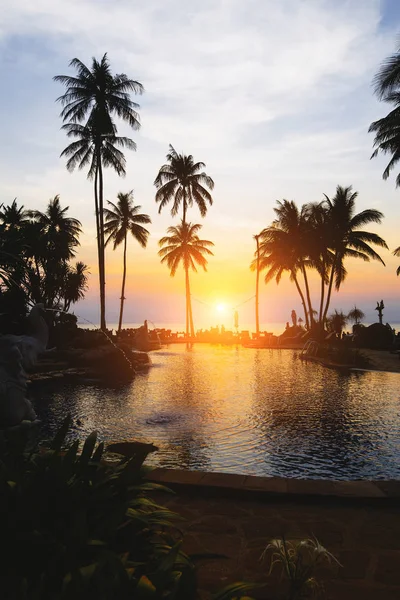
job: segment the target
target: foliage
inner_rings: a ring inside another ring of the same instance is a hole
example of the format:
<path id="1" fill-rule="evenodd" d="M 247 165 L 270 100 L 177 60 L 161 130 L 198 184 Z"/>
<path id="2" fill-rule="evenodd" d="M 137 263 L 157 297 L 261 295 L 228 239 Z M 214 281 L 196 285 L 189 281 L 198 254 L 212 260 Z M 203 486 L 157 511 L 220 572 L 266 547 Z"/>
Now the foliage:
<path id="1" fill-rule="evenodd" d="M 341 336 L 342 331 L 346 325 L 347 321 L 347 316 L 341 311 L 336 310 L 329 316 L 328 323 L 328 330 L 333 332 L 340 336 Z"/>
<path id="2" fill-rule="evenodd" d="M 287 600 L 298 600 L 306 598 L 316 597 L 317 593 L 322 588 L 317 578 L 317 569 L 324 563 L 331 565 L 334 563 L 339 564 L 336 558 L 315 539 L 297 540 L 287 540 L 283 537 L 279 539 L 272 539 L 261 556 L 263 560 L 270 554 L 271 560 L 269 574 L 276 567 L 280 568 L 282 577 L 288 582 L 288 591 Z"/>
<path id="3" fill-rule="evenodd" d="M 154 182 L 157 189 L 155 200 L 159 205 L 159 213 L 172 200 L 171 216 L 177 216 L 181 203 L 183 208 L 183 214 L 182 221 L 186 223 L 186 218 L 187 208 L 195 203 L 199 208 L 201 216 L 204 217 L 207 212 L 207 204 L 212 205 L 213 201 L 212 196 L 206 188 L 213 190 L 214 186 L 214 181 L 204 172 L 199 171 L 206 166 L 203 162 L 199 162 L 195 163 L 192 155 L 186 155 L 178 154 L 171 144 L 167 156 L 166 156 L 168 163 L 161 166 L 158 174 Z"/>
<path id="4" fill-rule="evenodd" d="M 347 318 L 351 321 L 356 325 L 360 324 L 360 323 L 364 318 L 365 320 L 365 316 L 364 312 L 355 305 L 353 309 L 350 310 L 347 316 Z"/>
<path id="5" fill-rule="evenodd" d="M 68 137 L 76 138 L 60 155 L 68 158 L 67 169 L 73 171 L 76 167 L 80 168 L 89 167 L 88 178 L 94 180 L 94 189 L 99 276 L 101 330 L 106 331 L 105 308 L 105 253 L 103 167 L 111 167 L 120 175 L 125 175 L 125 157 L 120 148 L 136 149 L 136 145 L 130 138 L 118 136 L 117 128 L 112 118 L 116 116 L 126 122 L 136 131 L 141 127 L 137 110 L 140 106 L 131 100 L 130 93 L 141 94 L 144 90 L 142 84 L 129 78 L 124 74 L 112 74 L 107 54 L 99 61 L 93 57 L 90 69 L 76 57 L 69 64 L 76 70 L 76 76 L 60 75 L 53 79 L 66 87 L 66 92 L 57 99 L 63 108 L 60 116 L 63 120 L 63 127 Z"/>
<path id="6" fill-rule="evenodd" d="M 392 155 L 383 173 L 383 179 L 387 179 L 398 162 L 400 158 L 400 75 L 400 49 L 395 54 L 389 57 L 384 61 L 375 77 L 375 91 L 378 98 L 391 106 L 391 110 L 386 116 L 372 123 L 369 128 L 369 131 L 375 133 L 374 146 L 374 151 L 371 158 L 375 157 L 380 153 Z M 396 186 L 400 186 L 400 174 L 398 174 L 396 180 Z"/>
<path id="7" fill-rule="evenodd" d="M 108 236 L 105 245 L 112 241 L 114 250 L 123 242 L 124 243 L 123 264 L 123 273 L 120 306 L 120 312 L 118 330 L 119 333 L 122 327 L 123 311 L 125 297 L 126 265 L 127 241 L 128 233 L 131 233 L 132 237 L 143 247 L 146 247 L 149 234 L 149 231 L 141 225 L 151 223 L 150 217 L 146 214 L 140 214 L 141 205 L 134 206 L 133 190 L 127 193 L 119 193 L 117 205 L 109 201 L 107 202 L 112 209 L 105 209 L 104 212 L 106 220 L 105 225 L 105 235 Z"/>
<path id="8" fill-rule="evenodd" d="M 16 199 L 10 206 L 3 206 L 0 212 L 0 312 L 5 313 L 9 321 L 20 322 L 26 313 L 28 304 L 43 302 L 47 307 L 68 310 L 72 304 L 83 298 L 87 287 L 87 266 L 80 262 L 73 266 L 70 261 L 75 255 L 76 248 L 79 244 L 81 229 L 79 221 L 67 215 L 68 207 L 61 207 L 59 196 L 55 196 L 48 204 L 45 212 L 35 211 L 25 211 L 23 206 L 18 206 Z"/>
<path id="9" fill-rule="evenodd" d="M 86 440 L 80 453 L 77 442 L 68 443 L 63 449 L 70 421 L 68 417 L 49 447 L 29 448 L 28 438 L 23 429 L 3 433 L 1 444 L 0 506 L 3 517 L 1 527 L 2 543 L 7 550 L 2 559 L 0 579 L 3 596 L 11 599 L 41 600 L 96 597 L 100 600 L 131 598 L 164 598 L 185 599 L 194 596 L 195 583 L 193 566 L 189 558 L 181 550 L 181 542 L 174 525 L 178 517 L 149 498 L 148 493 L 162 487 L 145 480 L 148 469 L 142 465 L 148 451 L 140 445 L 132 457 L 111 465 L 102 461 L 103 443 L 96 445 L 96 434 L 91 434 Z"/>
<path id="10" fill-rule="evenodd" d="M 344 259 L 357 258 L 365 261 L 376 260 L 384 264 L 382 259 L 372 246 L 387 248 L 386 242 L 376 234 L 362 228 L 371 223 L 380 223 L 383 217 L 380 211 L 373 209 L 366 209 L 358 213 L 354 212 L 358 192 L 353 192 L 351 186 L 344 188 L 338 185 L 335 196 L 331 199 L 325 195 L 325 199 L 319 204 L 312 203 L 304 205 L 299 209 L 293 201 L 278 202 L 275 211 L 277 217 L 272 224 L 260 232 L 260 269 L 266 270 L 265 283 L 275 278 L 278 284 L 284 272 L 288 272 L 291 279 L 295 284 L 303 305 L 307 330 L 313 328 L 315 311 L 312 304 L 308 279 L 308 272 L 311 268 L 316 271 L 320 278 L 319 325 L 322 330 L 326 322 L 333 289 L 339 290 L 347 275 Z M 251 268 L 256 269 L 256 261 L 252 260 Z"/>
<path id="11" fill-rule="evenodd" d="M 186 297 L 186 335 L 189 336 L 189 324 L 192 338 L 194 335 L 194 329 L 191 305 L 189 274 L 189 270 L 197 271 L 196 264 L 201 266 L 206 272 L 207 260 L 205 255 L 214 255 L 209 247 L 214 245 L 212 241 L 202 240 L 198 237 L 198 232 L 201 228 L 201 224 L 193 224 L 182 221 L 178 226 L 169 227 L 167 231 L 170 235 L 164 237 L 159 240 L 159 245 L 161 248 L 158 253 L 161 257 L 161 262 L 166 263 L 170 271 L 171 276 L 174 276 L 181 262 L 185 271 Z"/>

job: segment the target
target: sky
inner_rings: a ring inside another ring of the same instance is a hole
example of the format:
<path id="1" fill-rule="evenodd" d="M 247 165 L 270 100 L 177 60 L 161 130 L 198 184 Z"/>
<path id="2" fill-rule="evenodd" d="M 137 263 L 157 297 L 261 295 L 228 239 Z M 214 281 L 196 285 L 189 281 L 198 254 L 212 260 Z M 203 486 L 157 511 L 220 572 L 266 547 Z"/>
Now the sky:
<path id="1" fill-rule="evenodd" d="M 223 324 L 231 327 L 234 308 L 238 307 L 240 323 L 252 323 L 254 311 L 254 275 L 248 268 L 255 248 L 253 235 L 272 222 L 276 201 L 284 198 L 302 203 L 322 200 L 324 193 L 332 197 L 338 184 L 358 190 L 357 211 L 374 207 L 385 213 L 384 223 L 372 227 L 386 240 L 391 251 L 399 245 L 400 191 L 395 189 L 395 175 L 385 182 L 381 179 L 386 157 L 371 160 L 373 137 L 368 131 L 369 123 L 385 115 L 388 109 L 374 97 L 371 82 L 382 60 L 396 50 L 400 28 L 400 3 L 394 0 L 192 0 L 4 0 L 0 5 L 0 132 L 0 202 L 8 204 L 15 198 L 27 208 L 44 210 L 49 199 L 59 193 L 62 204 L 70 207 L 70 215 L 80 219 L 84 230 L 77 258 L 90 266 L 91 278 L 86 299 L 75 306 L 75 314 L 97 323 L 99 319 L 93 193 L 85 172 L 68 173 L 60 153 L 67 144 L 59 116 L 60 106 L 55 101 L 64 89 L 51 78 L 58 74 L 73 74 L 68 62 L 76 56 L 86 64 L 107 52 L 113 70 L 142 82 L 146 92 L 138 98 L 142 128 L 136 133 L 119 123 L 119 134 L 131 136 L 137 143 L 137 153 L 127 152 L 127 175 L 123 180 L 108 170 L 105 175 L 105 198 L 114 202 L 118 192 L 134 190 L 135 201 L 151 218 L 149 245 L 144 251 L 132 238 L 128 243 L 128 274 L 125 315 L 126 322 L 184 323 L 184 272 L 172 277 L 157 255 L 159 241 L 171 224 L 177 224 L 167 209 L 159 215 L 153 182 L 171 143 L 176 149 L 206 163 L 206 172 L 215 180 L 214 203 L 203 220 L 194 207 L 189 213 L 190 221 L 202 223 L 201 237 L 216 244 L 206 273 L 193 274 L 191 281 L 195 326 Z M 387 267 L 374 263 L 347 262 L 349 276 L 339 293 L 333 296 L 332 307 L 347 311 L 356 303 L 373 322 L 377 300 L 385 299 L 385 320 L 400 322 L 400 282 L 395 273 L 399 260 L 385 250 L 381 252 Z M 261 286 L 260 309 L 262 324 L 288 321 L 293 307 L 301 315 L 301 306 L 293 286 L 286 277 L 278 287 L 274 282 Z M 117 322 L 122 268 L 122 251 L 109 249 L 107 257 L 107 321 Z M 225 312 L 217 312 L 217 304 L 225 304 Z M 312 291 L 317 299 L 317 280 Z"/>

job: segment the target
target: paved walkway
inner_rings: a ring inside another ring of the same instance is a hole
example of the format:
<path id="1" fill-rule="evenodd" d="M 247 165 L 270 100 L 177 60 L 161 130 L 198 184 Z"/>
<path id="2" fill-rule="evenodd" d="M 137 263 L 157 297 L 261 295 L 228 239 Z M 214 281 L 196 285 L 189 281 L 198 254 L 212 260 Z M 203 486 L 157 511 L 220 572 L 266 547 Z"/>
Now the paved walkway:
<path id="1" fill-rule="evenodd" d="M 400 482 L 321 482 L 199 473 L 158 469 L 151 478 L 164 483 L 178 491 L 176 496 L 162 498 L 162 502 L 185 518 L 182 529 L 185 533 L 184 549 L 189 553 L 218 552 L 229 558 L 204 562 L 199 565 L 199 581 L 202 598 L 209 598 L 211 593 L 234 581 L 241 580 L 266 583 L 264 587 L 251 593 L 254 598 L 266 600 L 282 600 L 284 588 L 276 573 L 268 578 L 269 561 L 260 561 L 261 554 L 271 538 L 284 534 L 287 539 L 314 536 L 335 555 L 343 566 L 320 572 L 327 600 L 400 600 Z"/>

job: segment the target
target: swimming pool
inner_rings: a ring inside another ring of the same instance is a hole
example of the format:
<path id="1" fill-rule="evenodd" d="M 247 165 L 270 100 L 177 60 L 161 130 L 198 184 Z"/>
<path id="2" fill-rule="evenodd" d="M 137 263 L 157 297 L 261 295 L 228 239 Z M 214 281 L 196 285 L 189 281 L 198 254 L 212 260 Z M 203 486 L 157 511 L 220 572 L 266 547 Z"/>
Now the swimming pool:
<path id="1" fill-rule="evenodd" d="M 135 439 L 156 444 L 160 450 L 150 458 L 152 462 L 164 467 L 303 478 L 344 479 L 400 479 L 400 375 L 380 372 L 355 372 L 349 375 L 299 360 L 297 350 L 258 350 L 239 347 L 197 344 L 188 350 L 184 344 L 176 344 L 151 354 L 153 365 L 147 372 L 139 374 L 131 384 L 114 390 L 94 385 L 62 385 L 58 383 L 44 384 L 33 390 L 33 399 L 45 433 L 52 433 L 69 411 L 75 420 L 73 435 L 83 438 L 92 430 L 97 430 L 102 440 Z"/>

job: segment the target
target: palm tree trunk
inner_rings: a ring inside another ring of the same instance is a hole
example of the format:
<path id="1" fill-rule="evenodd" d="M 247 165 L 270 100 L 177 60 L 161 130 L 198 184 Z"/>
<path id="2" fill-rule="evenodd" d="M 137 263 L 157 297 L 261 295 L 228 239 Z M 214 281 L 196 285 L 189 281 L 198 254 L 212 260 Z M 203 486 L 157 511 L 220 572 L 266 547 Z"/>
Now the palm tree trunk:
<path id="1" fill-rule="evenodd" d="M 122 327 L 123 311 L 125 298 L 124 297 L 125 290 L 126 274 L 126 263 L 127 241 L 127 232 L 125 232 L 124 242 L 123 263 L 123 271 L 122 288 L 121 295 L 120 312 L 118 328 L 118 332 L 120 332 Z"/>
<path id="2" fill-rule="evenodd" d="M 301 268 L 304 280 L 306 293 L 308 307 L 310 322 L 311 328 L 314 324 L 314 321 L 313 310 L 311 301 L 310 292 L 306 270 L 304 265 L 302 262 Z"/>
<path id="3" fill-rule="evenodd" d="M 337 260 L 337 256 L 335 255 L 332 265 L 331 270 L 328 288 L 328 292 L 324 311 L 323 316 L 323 325 L 324 325 L 327 317 L 327 313 L 329 308 L 332 290 Z"/>
<path id="4" fill-rule="evenodd" d="M 257 254 L 256 277 L 256 290 L 255 307 L 256 329 L 256 335 L 258 339 L 259 337 L 260 332 L 259 323 L 259 279 L 260 271 L 259 264 L 260 260 L 259 251 L 259 236 L 255 235 L 256 242 L 257 246 Z"/>
<path id="5" fill-rule="evenodd" d="M 185 266 L 185 276 L 186 298 L 186 338 L 188 341 L 189 335 L 189 314 L 190 298 L 190 294 L 189 275 L 188 266 Z"/>
<path id="6" fill-rule="evenodd" d="M 105 307 L 105 260 L 104 237 L 104 222 L 103 179 L 100 148 L 98 150 L 98 165 L 99 187 L 99 228 L 100 238 L 99 242 L 100 252 L 99 268 L 100 290 L 100 328 L 104 331 L 106 330 Z"/>
<path id="7" fill-rule="evenodd" d="M 194 339 L 195 335 L 194 325 L 193 318 L 192 308 L 190 291 L 189 289 L 189 312 L 190 330 L 190 334 L 192 339 Z"/>
<path id="8" fill-rule="evenodd" d="M 310 325 L 309 319 L 308 317 L 308 313 L 304 296 L 297 279 L 296 275 L 293 272 L 292 276 L 299 294 L 301 298 L 301 301 L 303 306 L 306 324 L 306 328 L 309 329 Z"/>
<path id="9" fill-rule="evenodd" d="M 321 295 L 320 299 L 319 316 L 319 321 L 320 329 L 323 330 L 323 326 L 324 326 L 322 319 L 323 313 L 324 300 L 325 292 L 325 261 L 323 260 L 322 264 L 321 285 Z"/>

